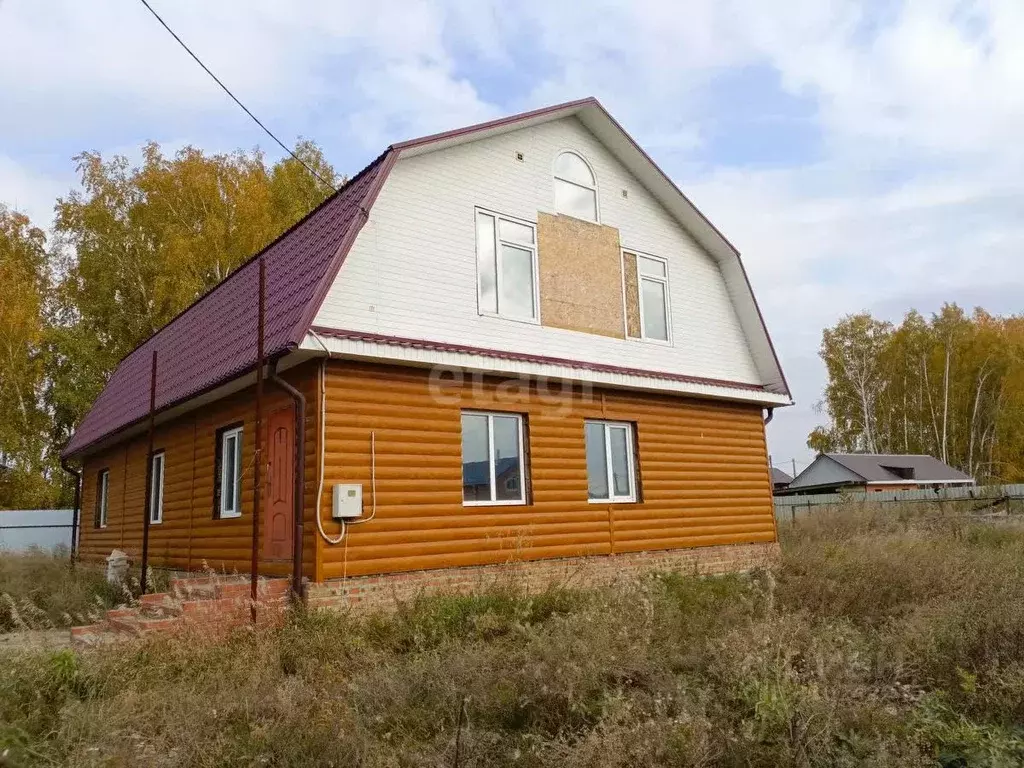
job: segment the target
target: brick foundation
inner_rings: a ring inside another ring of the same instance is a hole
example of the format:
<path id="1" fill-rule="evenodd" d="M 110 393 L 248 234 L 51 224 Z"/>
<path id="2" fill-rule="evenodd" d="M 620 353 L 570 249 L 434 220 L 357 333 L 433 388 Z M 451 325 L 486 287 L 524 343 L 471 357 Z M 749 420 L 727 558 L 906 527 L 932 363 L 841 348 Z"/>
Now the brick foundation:
<path id="1" fill-rule="evenodd" d="M 779 555 L 779 544 L 773 543 L 730 545 L 616 554 L 612 555 L 516 562 L 494 565 L 415 571 L 333 580 L 307 586 L 307 603 L 310 608 L 357 609 L 388 608 L 422 595 L 442 593 L 463 593 L 485 588 L 497 582 L 510 581 L 532 592 L 542 591 L 553 584 L 572 587 L 602 585 L 652 572 L 673 571 L 703 575 L 737 572 L 776 565 Z"/>

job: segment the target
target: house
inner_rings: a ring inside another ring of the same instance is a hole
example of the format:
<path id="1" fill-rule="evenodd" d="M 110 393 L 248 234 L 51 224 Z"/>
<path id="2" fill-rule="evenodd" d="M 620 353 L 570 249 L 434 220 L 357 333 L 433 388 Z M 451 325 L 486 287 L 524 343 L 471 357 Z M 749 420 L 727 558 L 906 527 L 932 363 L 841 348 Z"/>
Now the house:
<path id="1" fill-rule="evenodd" d="M 518 498 L 521 475 L 521 464 L 518 455 L 501 457 L 496 451 L 494 460 L 467 461 L 464 454 L 462 468 L 463 499 L 467 501 L 481 501 L 490 500 L 492 483 L 491 474 L 492 466 L 494 470 L 493 485 L 499 498 L 506 496 L 510 498 Z"/>
<path id="2" fill-rule="evenodd" d="M 772 466 L 771 469 L 771 478 L 774 494 L 786 489 L 793 479 L 790 475 L 776 467 Z"/>
<path id="3" fill-rule="evenodd" d="M 249 570 L 253 548 L 254 473 L 261 470 L 258 570 L 344 591 L 360 579 L 401 572 L 433 584 L 513 560 L 550 566 L 583 562 L 617 568 L 696 563 L 719 569 L 747 567 L 777 546 L 764 431 L 765 410 L 791 404 L 790 394 L 738 253 L 596 100 L 584 99 L 390 146 L 335 194 L 123 359 L 62 454 L 82 470 L 81 557 L 96 560 L 116 547 L 139 557 L 149 496 L 148 561 L 159 568 Z M 265 271 L 265 391 L 261 434 L 254 422 L 260 263 Z M 148 456 L 150 397 L 154 404 L 153 454 Z"/>
<path id="4" fill-rule="evenodd" d="M 931 456 L 923 455 L 899 455 L 822 453 L 805 469 L 796 476 L 783 493 L 788 494 L 804 494 L 833 493 L 843 491 L 892 491 L 974 485 L 974 479 Z"/>

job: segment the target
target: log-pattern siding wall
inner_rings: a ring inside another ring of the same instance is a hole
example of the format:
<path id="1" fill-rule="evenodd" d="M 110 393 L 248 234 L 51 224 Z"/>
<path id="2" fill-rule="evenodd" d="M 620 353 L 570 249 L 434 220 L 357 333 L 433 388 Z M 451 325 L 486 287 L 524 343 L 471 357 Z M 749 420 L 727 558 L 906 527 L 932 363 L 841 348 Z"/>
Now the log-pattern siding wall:
<path id="1" fill-rule="evenodd" d="M 466 376 L 461 384 L 440 384 L 427 370 L 333 361 L 327 372 L 326 467 L 320 510 L 326 531 L 336 535 L 339 526 L 329 519 L 333 483 L 363 483 L 365 517 L 371 513 L 374 501 L 370 473 L 370 434 L 376 432 L 376 515 L 371 522 L 349 525 L 343 545 L 320 545 L 318 580 L 384 572 L 493 563 L 520 558 L 529 559 L 750 542 L 772 542 L 776 538 L 762 414 L 759 407 L 613 390 L 596 390 L 588 397 L 577 388 L 567 396 L 555 385 L 544 395 L 524 385 Z M 466 408 L 527 413 L 533 505 L 464 507 L 462 501 L 460 410 Z M 583 421 L 586 417 L 630 421 L 637 425 L 643 503 L 618 504 L 588 503 Z"/>
<path id="2" fill-rule="evenodd" d="M 255 433 L 255 388 L 249 388 L 156 427 L 154 449 L 165 451 L 165 473 L 163 522 L 150 527 L 150 562 L 152 566 L 196 570 L 207 566 L 218 571 L 250 571 Z M 101 560 L 117 547 L 137 559 L 141 556 L 145 495 L 147 435 L 143 434 L 84 459 L 80 552 L 85 559 Z M 221 427 L 237 422 L 243 423 L 242 515 L 237 518 L 215 519 L 213 499 L 216 431 Z M 308 364 L 283 375 L 307 397 L 306 430 L 305 506 L 304 567 L 310 577 L 315 573 L 316 539 L 308 530 L 314 527 L 318 427 L 316 389 L 316 364 Z M 103 467 L 110 470 L 107 526 L 103 529 L 94 528 L 97 474 Z M 264 418 L 274 410 L 291 405 L 293 400 L 268 381 L 265 389 Z M 261 573 L 290 575 L 292 566 L 290 560 L 261 563 Z"/>
<path id="3" fill-rule="evenodd" d="M 313 516 L 318 482 L 319 429 L 316 364 L 310 363 L 287 377 L 307 395 L 304 558 L 306 575 L 318 581 L 345 576 L 531 559 L 776 540 L 761 411 L 759 407 L 613 390 L 563 392 L 558 384 L 542 393 L 524 384 L 466 375 L 462 383 L 438 382 L 424 369 L 332 361 L 326 370 L 326 466 L 320 511 L 327 533 L 336 534 L 340 528 L 330 518 L 332 484 L 355 481 L 364 485 L 364 512 L 368 517 L 375 504 L 370 472 L 370 434 L 376 433 L 376 515 L 370 523 L 349 525 L 344 543 L 330 547 L 318 537 Z M 248 572 L 250 556 L 254 401 L 251 388 L 158 427 L 154 446 L 165 451 L 164 523 L 151 526 L 150 551 L 154 567 Z M 527 414 L 533 504 L 470 508 L 462 506 L 461 409 L 467 408 Z M 116 547 L 140 556 L 144 502 L 146 436 L 142 435 L 87 458 L 84 470 L 81 551 L 84 558 L 99 560 Z M 630 421 L 637 425 L 641 504 L 588 503 L 583 421 L 586 417 Z M 215 430 L 239 420 L 244 423 L 242 517 L 217 521 L 212 514 Z M 107 528 L 93 528 L 98 471 L 111 471 Z M 266 414 L 291 402 L 269 384 Z M 292 564 L 283 561 L 260 563 L 264 574 L 288 574 Z"/>

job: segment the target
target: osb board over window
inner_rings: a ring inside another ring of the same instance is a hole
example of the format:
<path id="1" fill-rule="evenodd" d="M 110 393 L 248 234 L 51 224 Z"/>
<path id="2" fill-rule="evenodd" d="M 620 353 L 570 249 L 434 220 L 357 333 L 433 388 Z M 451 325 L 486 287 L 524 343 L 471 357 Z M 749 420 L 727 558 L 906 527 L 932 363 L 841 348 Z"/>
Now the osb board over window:
<path id="1" fill-rule="evenodd" d="M 624 324 L 622 304 L 622 275 L 619 233 L 616 228 L 596 224 L 565 216 L 538 213 L 537 229 L 541 318 L 543 325 L 624 339 Z"/>
<path id="2" fill-rule="evenodd" d="M 627 335 L 631 338 L 640 338 L 641 332 L 639 297 L 639 287 L 636 255 L 629 252 L 623 252 L 625 297 L 626 321 Z"/>

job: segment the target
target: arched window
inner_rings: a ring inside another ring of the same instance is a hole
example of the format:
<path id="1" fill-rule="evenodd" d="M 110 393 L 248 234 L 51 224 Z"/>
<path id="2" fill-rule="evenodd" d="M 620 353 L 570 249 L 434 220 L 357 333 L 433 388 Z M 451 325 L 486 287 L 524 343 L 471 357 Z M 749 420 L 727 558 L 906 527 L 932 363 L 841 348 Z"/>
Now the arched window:
<path id="1" fill-rule="evenodd" d="M 596 181 L 590 166 L 577 153 L 566 151 L 557 156 L 554 166 L 555 211 L 559 213 L 594 222 L 598 222 Z"/>

